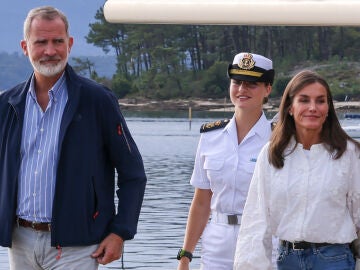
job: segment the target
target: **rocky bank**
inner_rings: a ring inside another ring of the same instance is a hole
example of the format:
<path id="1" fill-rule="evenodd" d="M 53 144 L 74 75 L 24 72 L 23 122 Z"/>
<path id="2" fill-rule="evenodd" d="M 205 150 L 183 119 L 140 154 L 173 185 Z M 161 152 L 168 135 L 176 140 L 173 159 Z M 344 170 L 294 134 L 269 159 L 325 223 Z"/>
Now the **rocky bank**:
<path id="1" fill-rule="evenodd" d="M 215 111 L 219 110 L 224 111 L 233 111 L 233 105 L 228 98 L 220 99 L 184 99 L 162 100 L 153 100 L 141 98 L 129 98 L 125 99 L 120 99 L 119 102 L 121 110 L 136 111 L 159 111 L 184 110 L 189 110 L 190 106 L 192 110 L 199 111 Z M 334 105 L 336 110 L 341 111 L 353 111 L 360 110 L 360 101 L 334 101 Z M 264 110 L 277 111 L 280 103 L 280 99 L 269 99 L 268 103 L 264 104 Z"/>

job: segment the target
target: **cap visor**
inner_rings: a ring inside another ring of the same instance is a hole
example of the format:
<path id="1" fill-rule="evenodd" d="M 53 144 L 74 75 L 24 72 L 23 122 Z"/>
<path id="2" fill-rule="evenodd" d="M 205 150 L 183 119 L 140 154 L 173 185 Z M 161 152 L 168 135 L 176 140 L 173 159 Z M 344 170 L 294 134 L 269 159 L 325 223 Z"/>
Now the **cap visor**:
<path id="1" fill-rule="evenodd" d="M 261 81 L 261 77 L 256 77 L 245 75 L 233 74 L 235 75 L 230 75 L 230 78 L 236 80 L 244 81 L 255 82 L 259 82 Z"/>

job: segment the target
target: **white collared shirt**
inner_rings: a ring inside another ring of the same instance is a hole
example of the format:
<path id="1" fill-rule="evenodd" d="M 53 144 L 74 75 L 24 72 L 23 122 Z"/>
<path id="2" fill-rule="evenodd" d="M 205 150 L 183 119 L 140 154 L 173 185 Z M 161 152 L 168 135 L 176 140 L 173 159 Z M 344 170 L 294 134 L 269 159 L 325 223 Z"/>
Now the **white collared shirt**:
<path id="1" fill-rule="evenodd" d="M 247 195 L 250 182 L 258 155 L 263 145 L 269 140 L 271 133 L 270 123 L 263 113 L 261 117 L 248 133 L 239 145 L 238 143 L 235 116 L 230 120 L 226 127 L 202 133 L 200 138 L 196 155 L 194 168 L 190 183 L 195 187 L 202 189 L 210 189 L 213 193 L 211 201 L 211 210 L 221 213 L 228 214 L 241 214 L 244 206 Z"/>
<path id="2" fill-rule="evenodd" d="M 322 144 L 313 145 L 310 150 L 304 150 L 302 145 L 298 144 L 293 153 L 285 157 L 284 168 L 277 169 L 268 163 L 268 150 L 269 144 L 265 145 L 259 156 L 250 188 L 240 228 L 235 257 L 234 269 L 239 270 L 267 270 L 271 269 L 271 234 L 276 235 L 280 240 L 295 241 L 305 241 L 319 243 L 349 243 L 357 237 L 356 233 L 360 226 L 360 164 L 359 153 L 352 142 L 348 142 L 348 148 L 340 159 L 334 160 Z M 296 140 L 292 139 L 285 153 L 289 153 L 295 144 Z"/>
<path id="3" fill-rule="evenodd" d="M 55 187 L 58 156 L 58 137 L 60 130 L 62 115 L 68 98 L 66 80 L 64 72 L 53 87 L 49 91 L 49 102 L 45 112 L 41 108 L 37 100 L 34 85 L 34 76 L 32 78 L 29 90 L 27 94 L 21 144 L 21 162 L 19 176 L 18 197 L 17 208 L 16 212 L 18 217 L 31 221 L 40 222 L 50 222 L 52 215 L 52 205 Z"/>

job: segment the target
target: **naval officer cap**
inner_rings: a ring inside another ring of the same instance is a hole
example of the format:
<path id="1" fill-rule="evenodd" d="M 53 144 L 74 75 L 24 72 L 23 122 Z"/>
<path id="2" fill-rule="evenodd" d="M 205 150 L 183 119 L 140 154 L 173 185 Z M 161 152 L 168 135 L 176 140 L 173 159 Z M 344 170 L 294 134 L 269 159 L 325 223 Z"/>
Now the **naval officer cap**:
<path id="1" fill-rule="evenodd" d="M 250 53 L 245 52 L 241 52 L 234 57 L 233 63 L 229 65 L 228 70 L 228 77 L 231 79 L 254 82 L 263 82 L 272 84 L 274 80 L 275 70 L 274 72 L 272 60 L 269 59 L 261 55 Z"/>

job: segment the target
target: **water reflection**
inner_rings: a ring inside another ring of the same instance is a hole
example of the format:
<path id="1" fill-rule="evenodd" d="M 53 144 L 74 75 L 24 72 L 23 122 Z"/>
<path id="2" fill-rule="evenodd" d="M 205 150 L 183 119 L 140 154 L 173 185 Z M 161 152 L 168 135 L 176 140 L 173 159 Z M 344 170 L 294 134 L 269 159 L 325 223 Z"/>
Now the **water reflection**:
<path id="1" fill-rule="evenodd" d="M 182 241 L 189 204 L 192 197 L 192 189 L 188 184 L 189 175 L 192 169 L 192 157 L 185 158 L 180 161 L 175 157 L 170 158 L 155 158 L 148 162 L 144 159 L 149 181 L 147 186 L 144 203 L 141 214 L 138 233 L 135 240 L 128 242 L 125 247 L 124 262 L 126 269 L 130 269 L 133 267 L 137 269 L 176 269 L 176 261 L 175 256 L 179 247 L 182 245 Z"/>
<path id="2" fill-rule="evenodd" d="M 137 123 L 139 119 L 129 119 L 128 124 L 131 130 L 142 154 L 148 179 L 142 211 L 139 224 L 138 233 L 133 241 L 129 241 L 125 247 L 124 262 L 125 269 L 176 269 L 177 263 L 175 256 L 182 244 L 188 210 L 192 197 L 193 189 L 189 184 L 189 180 L 192 170 L 197 143 L 199 136 L 199 127 L 204 120 L 199 119 L 193 122 L 190 131 L 186 119 L 176 118 L 150 119 L 141 120 L 141 124 Z M 198 257 L 191 262 L 193 267 L 198 268 Z"/>

